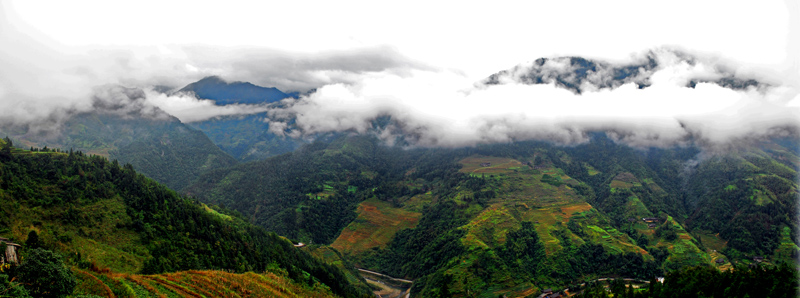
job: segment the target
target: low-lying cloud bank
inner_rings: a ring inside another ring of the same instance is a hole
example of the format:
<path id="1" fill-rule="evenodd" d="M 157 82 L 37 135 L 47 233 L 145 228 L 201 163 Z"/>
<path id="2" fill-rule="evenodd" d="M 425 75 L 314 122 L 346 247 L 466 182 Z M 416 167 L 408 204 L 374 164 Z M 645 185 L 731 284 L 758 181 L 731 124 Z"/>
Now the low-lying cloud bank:
<path id="1" fill-rule="evenodd" d="M 414 146 L 433 147 L 458 147 L 478 144 L 527 140 L 547 140 L 566 145 L 588 142 L 588 132 L 605 131 L 617 141 L 637 147 L 664 147 L 693 144 L 709 147 L 718 147 L 776 136 L 797 135 L 800 116 L 800 100 L 796 86 L 776 78 L 775 74 L 761 72 L 670 49 L 658 49 L 626 62 L 591 61 L 580 58 L 540 59 L 491 76 L 477 84 L 455 72 L 441 71 L 413 71 L 412 75 L 404 77 L 391 74 L 368 78 L 353 84 L 330 84 L 305 97 L 285 100 L 286 108 L 270 110 L 271 126 L 292 128 L 287 133 L 293 137 L 334 131 L 375 132 L 390 143 L 400 136 Z M 391 125 L 381 128 L 373 127 L 374 120 L 387 115 L 392 119 Z"/>
<path id="2" fill-rule="evenodd" d="M 697 144 L 706 147 L 717 147 L 775 136 L 797 135 L 800 116 L 800 80 L 797 57 L 791 56 L 787 63 L 793 70 L 760 69 L 718 59 L 715 55 L 668 48 L 650 50 L 626 61 L 607 61 L 574 57 L 546 57 L 480 78 L 470 77 L 461 70 L 439 69 L 407 57 L 391 46 L 369 46 L 358 49 L 312 53 L 295 53 L 267 49 L 190 46 L 160 46 L 87 48 L 63 46 L 0 20 L 0 43 L 11 46 L 0 48 L 0 126 L 26 127 L 22 131 L 55 131 L 74 113 L 97 111 L 156 118 L 174 116 L 185 122 L 203 121 L 214 117 L 268 112 L 272 133 L 311 138 L 318 133 L 337 132 L 376 133 L 390 144 L 401 138 L 413 147 L 455 147 L 525 140 L 548 140 L 562 144 L 576 144 L 588 141 L 588 132 L 605 131 L 619 142 L 639 147 Z M 305 91 L 316 88 L 313 93 L 273 105 L 220 105 L 188 95 L 155 92 L 153 86 L 178 88 L 208 75 L 217 75 L 230 80 L 246 81 L 287 91 Z M 391 118 L 388 125 L 375 127 L 375 119 Z"/>

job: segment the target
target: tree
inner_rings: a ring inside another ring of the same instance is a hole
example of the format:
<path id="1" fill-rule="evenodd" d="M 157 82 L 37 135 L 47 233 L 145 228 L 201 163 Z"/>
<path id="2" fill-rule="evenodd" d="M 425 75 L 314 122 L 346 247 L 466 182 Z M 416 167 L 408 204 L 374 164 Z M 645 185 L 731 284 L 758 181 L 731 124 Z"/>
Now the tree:
<path id="1" fill-rule="evenodd" d="M 28 237 L 25 243 L 27 249 L 31 249 L 40 248 L 42 247 L 37 233 L 33 230 L 31 230 L 28 235 Z"/>
<path id="2" fill-rule="evenodd" d="M 30 296 L 26 289 L 20 284 L 12 279 L 13 280 L 9 280 L 9 275 L 0 274 L 0 297 L 30 297 Z"/>
<path id="3" fill-rule="evenodd" d="M 516 267 L 526 273 L 535 274 L 536 268 L 545 255 L 544 245 L 540 240 L 533 224 L 527 221 L 521 223 L 521 227 L 517 231 L 509 232 L 507 238 L 504 248 L 502 253 L 509 264 L 512 268 Z"/>
<path id="4" fill-rule="evenodd" d="M 1 154 L 6 157 L 11 156 L 11 152 L 13 145 L 12 141 L 7 137 L 5 139 L 4 137 L 4 142 L 0 143 L 0 154 Z"/>
<path id="5" fill-rule="evenodd" d="M 75 276 L 63 263 L 60 255 L 56 254 L 51 251 L 37 248 L 30 251 L 25 257 L 25 262 L 19 267 L 18 272 L 20 283 L 24 284 L 32 295 L 36 297 L 59 297 L 71 294 L 77 283 Z"/>

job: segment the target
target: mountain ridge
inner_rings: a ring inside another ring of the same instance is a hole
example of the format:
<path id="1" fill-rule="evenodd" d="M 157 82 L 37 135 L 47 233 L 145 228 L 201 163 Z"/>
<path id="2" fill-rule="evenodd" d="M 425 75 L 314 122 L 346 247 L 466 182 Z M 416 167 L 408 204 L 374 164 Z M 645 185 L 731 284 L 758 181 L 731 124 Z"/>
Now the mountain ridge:
<path id="1" fill-rule="evenodd" d="M 196 82 L 191 83 L 176 92 L 192 92 L 197 98 L 214 100 L 216 104 L 220 105 L 237 104 L 265 104 L 279 101 L 286 98 L 295 97 L 299 96 L 298 92 L 286 93 L 274 87 L 263 87 L 247 82 L 228 82 L 217 76 L 208 76 Z"/>

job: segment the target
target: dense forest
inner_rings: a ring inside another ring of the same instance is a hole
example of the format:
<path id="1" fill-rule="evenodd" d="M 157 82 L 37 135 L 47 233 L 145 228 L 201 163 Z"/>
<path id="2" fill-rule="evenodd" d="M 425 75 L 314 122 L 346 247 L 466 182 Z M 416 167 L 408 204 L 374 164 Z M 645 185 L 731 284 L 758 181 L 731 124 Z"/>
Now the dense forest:
<path id="1" fill-rule="evenodd" d="M 164 186 L 136 172 L 130 164 L 121 165 L 98 156 L 87 156 L 81 152 L 41 149 L 26 151 L 12 148 L 9 140 L 3 142 L 0 156 L 0 234 L 18 242 L 32 241 L 32 237 L 36 237 L 35 246 L 62 253 L 66 256 L 65 262 L 81 268 L 104 266 L 123 271 L 138 271 L 149 274 L 194 269 L 222 269 L 238 272 L 254 271 L 262 272 L 268 268 L 280 268 L 292 280 L 301 284 L 323 284 L 336 294 L 346 297 L 358 297 L 367 295 L 366 287 L 350 284 L 340 269 L 325 263 L 294 247 L 291 242 L 273 233 L 247 223 L 235 212 L 218 208 L 212 209 L 191 198 L 182 196 Z M 118 246 L 124 254 L 115 256 L 108 263 L 90 254 L 98 248 L 108 250 L 100 254 L 114 253 L 114 249 L 107 246 Z M 120 243 L 120 235 L 130 235 L 126 243 Z M 90 212 L 98 207 L 111 210 L 107 212 Z M 124 259 L 142 259 L 138 267 L 135 260 L 126 264 Z"/>

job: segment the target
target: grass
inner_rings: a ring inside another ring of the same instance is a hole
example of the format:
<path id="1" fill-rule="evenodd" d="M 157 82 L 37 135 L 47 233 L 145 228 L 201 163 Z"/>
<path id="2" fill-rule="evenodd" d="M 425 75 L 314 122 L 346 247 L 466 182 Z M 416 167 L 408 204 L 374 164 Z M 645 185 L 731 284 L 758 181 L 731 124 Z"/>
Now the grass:
<path id="1" fill-rule="evenodd" d="M 471 156 L 459 161 L 463 166 L 458 172 L 473 174 L 484 174 L 488 175 L 492 174 L 509 173 L 514 172 L 514 169 L 520 169 L 523 167 L 522 163 L 516 160 L 508 158 L 477 156 Z M 481 166 L 482 163 L 490 163 L 490 166 L 486 167 Z"/>
<path id="2" fill-rule="evenodd" d="M 154 275 L 147 275 L 108 273 L 99 273 L 73 268 L 79 283 L 72 295 L 96 295 L 102 297 L 269 297 L 335 297 L 325 285 L 317 284 L 312 286 L 296 284 L 286 277 L 281 275 L 269 272 L 257 273 L 250 272 L 239 274 L 230 273 L 222 271 L 200 271 L 196 270 Z"/>
<path id="3" fill-rule="evenodd" d="M 211 208 L 205 204 L 203 203 L 202 205 L 205 211 L 218 217 L 222 219 L 227 221 L 231 221 L 232 219 L 232 217 L 228 215 L 222 214 Z"/>
<path id="4" fill-rule="evenodd" d="M 658 240 L 655 246 L 665 248 L 669 251 L 670 255 L 665 262 L 664 267 L 676 266 L 679 267 L 703 265 L 712 265 L 711 258 L 707 252 L 703 251 L 695 244 L 696 240 L 678 223 L 669 215 L 663 225 L 671 225 L 676 231 L 678 238 L 672 241 L 668 241 L 662 238 Z"/>
<path id="5" fill-rule="evenodd" d="M 594 168 L 590 165 L 586 163 L 584 163 L 584 165 L 587 170 L 589 175 L 592 176 L 596 175 L 602 173 Z"/>
<path id="6" fill-rule="evenodd" d="M 548 255 L 558 252 L 564 245 L 554 232 L 560 230 L 566 231 L 573 245 L 580 245 L 586 242 L 594 242 L 602 244 L 610 251 L 619 253 L 626 252 L 640 253 L 649 256 L 645 250 L 635 245 L 632 240 L 625 234 L 613 229 L 606 230 L 601 228 L 583 239 L 566 229 L 566 225 L 573 216 L 579 215 L 577 220 L 583 226 L 608 226 L 607 221 L 569 186 L 580 183 L 564 173 L 562 169 L 549 167 L 532 170 L 526 166 L 519 167 L 521 162 L 507 158 L 472 156 L 459 161 L 463 165 L 461 172 L 475 174 L 495 174 L 500 186 L 496 191 L 498 195 L 487 208 L 482 211 L 462 228 L 467 229 L 467 233 L 462 240 L 462 244 L 473 249 L 494 247 L 505 242 L 505 236 L 509 230 L 519 229 L 521 221 L 530 221 L 536 223 L 536 229 Z M 621 173 L 616 181 L 624 187 L 631 187 L 640 182 L 629 173 Z M 645 214 L 651 214 L 636 197 L 630 201 L 633 210 Z M 547 181 L 557 181 L 560 183 L 548 183 L 541 180 L 546 175 L 553 177 Z M 480 163 L 491 163 L 490 167 L 481 167 Z"/>
<path id="7" fill-rule="evenodd" d="M 636 218 L 645 217 L 651 217 L 654 215 L 646 207 L 637 196 L 634 195 L 628 198 L 628 201 L 626 205 L 627 209 L 626 215 L 630 217 Z"/>
<path id="8" fill-rule="evenodd" d="M 151 257 L 148 250 L 141 243 L 140 235 L 123 227 L 127 226 L 133 221 L 128 216 L 121 198 L 117 197 L 98 201 L 94 203 L 77 208 L 79 214 L 84 214 L 73 220 L 77 223 L 65 223 L 64 220 L 67 210 L 36 207 L 28 207 L 18 204 L 14 205 L 11 200 L 4 200 L 0 194 L 0 209 L 9 210 L 14 210 L 7 232 L 0 236 L 12 238 L 21 243 L 26 242 L 29 231 L 36 231 L 42 241 L 53 244 L 55 249 L 70 259 L 81 259 L 103 265 L 116 272 L 122 272 L 131 273 L 140 271 L 145 260 Z"/>
<path id="9" fill-rule="evenodd" d="M 497 244 L 505 242 L 505 237 L 509 230 L 518 229 L 520 226 L 519 220 L 513 216 L 508 208 L 502 204 L 498 203 L 491 206 L 485 209 L 469 223 L 461 228 L 468 230 L 467 233 L 462 239 L 462 244 L 468 247 L 476 247 L 487 248 L 496 246 Z"/>
<path id="10" fill-rule="evenodd" d="M 346 276 L 349 282 L 353 284 L 363 284 L 363 281 L 358 272 L 353 269 L 352 265 L 348 264 L 341 254 L 334 248 L 330 246 L 318 246 L 315 245 L 302 248 L 315 257 L 331 265 L 338 267 Z"/>
<path id="11" fill-rule="evenodd" d="M 720 251 L 726 248 L 728 242 L 719 237 L 719 234 L 712 234 L 711 232 L 700 230 L 694 230 L 693 233 L 701 242 L 707 249 Z"/>
<path id="12" fill-rule="evenodd" d="M 781 231 L 781 235 L 780 242 L 777 248 L 774 253 L 774 258 L 776 263 L 783 262 L 791 263 L 795 261 L 792 257 L 793 253 L 795 255 L 800 253 L 800 248 L 792 241 L 791 234 L 791 228 L 787 227 L 783 227 Z"/>
<path id="13" fill-rule="evenodd" d="M 390 203 L 384 202 L 373 198 L 364 201 L 359 205 L 357 211 L 358 215 L 356 219 L 343 229 L 341 233 L 331 246 L 342 252 L 352 254 L 358 254 L 374 247 L 382 247 L 386 245 L 399 230 L 415 227 L 421 217 L 421 213 L 406 210 L 402 208 L 393 207 Z"/>
<path id="14" fill-rule="evenodd" d="M 761 192 L 763 191 L 756 189 L 752 189 L 753 193 L 750 197 L 750 200 L 754 201 L 756 206 L 764 206 L 768 204 L 773 202 L 773 201 L 769 196 L 767 193 Z"/>

